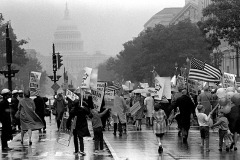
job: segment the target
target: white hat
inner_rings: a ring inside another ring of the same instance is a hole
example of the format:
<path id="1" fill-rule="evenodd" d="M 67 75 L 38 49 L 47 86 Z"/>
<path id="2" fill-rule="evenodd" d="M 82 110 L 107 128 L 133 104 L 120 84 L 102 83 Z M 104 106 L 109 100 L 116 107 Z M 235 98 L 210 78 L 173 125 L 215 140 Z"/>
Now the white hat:
<path id="1" fill-rule="evenodd" d="M 22 90 L 18 90 L 18 93 L 23 93 L 23 91 Z"/>
<path id="2" fill-rule="evenodd" d="M 1 92 L 2 95 L 8 93 L 10 93 L 10 90 L 8 89 L 3 89 Z"/>
<path id="3" fill-rule="evenodd" d="M 12 93 L 13 94 L 19 93 L 18 92 L 17 90 L 13 90 Z"/>

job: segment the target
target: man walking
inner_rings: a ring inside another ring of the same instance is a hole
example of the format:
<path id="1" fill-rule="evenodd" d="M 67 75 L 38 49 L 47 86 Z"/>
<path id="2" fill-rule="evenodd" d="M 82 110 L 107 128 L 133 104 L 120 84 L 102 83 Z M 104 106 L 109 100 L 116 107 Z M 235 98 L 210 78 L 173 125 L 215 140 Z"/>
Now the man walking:
<path id="1" fill-rule="evenodd" d="M 44 118 L 46 116 L 44 115 L 45 109 L 45 102 L 43 98 L 43 96 L 42 98 L 39 94 L 39 92 L 34 100 L 34 102 L 36 107 L 35 111 L 36 113 L 42 121 L 44 125 L 43 132 L 44 133 L 46 133 L 46 122 Z M 42 132 L 41 129 L 39 130 L 40 134 Z"/>
<path id="2" fill-rule="evenodd" d="M 187 95 L 187 91 L 188 90 L 184 89 L 182 91 L 182 96 L 177 99 L 175 105 L 174 103 L 174 107 L 179 107 L 180 113 L 179 121 L 180 125 L 180 128 L 182 136 L 183 142 L 185 143 L 187 142 L 188 134 L 190 127 L 191 114 L 194 114 L 195 110 L 195 106 L 193 102 L 189 96 Z"/>
<path id="3" fill-rule="evenodd" d="M 153 121 L 152 118 L 154 107 L 154 100 L 149 92 L 148 94 L 147 92 L 147 96 L 144 100 L 144 104 L 146 108 L 147 112 L 146 113 L 146 119 L 147 123 L 145 123 L 149 126 L 152 126 L 153 122 L 152 124 Z"/>
<path id="4" fill-rule="evenodd" d="M 122 93 L 122 89 L 118 89 L 120 90 L 116 90 L 116 93 L 114 99 L 114 103 L 113 110 L 115 111 L 115 115 L 118 120 L 118 126 L 119 136 L 122 136 L 122 126 L 124 126 L 125 127 L 125 131 L 126 131 L 126 125 L 127 121 L 126 118 L 126 114 L 127 108 L 126 103 L 124 99 L 121 95 Z M 116 124 L 114 124 L 114 135 L 116 135 L 116 132 L 117 128 Z"/>
<path id="5" fill-rule="evenodd" d="M 2 124 L 1 142 L 2 147 L 2 151 L 7 151 L 12 150 L 12 149 L 8 147 L 8 145 L 7 141 L 12 140 L 13 136 L 12 137 L 12 132 L 11 119 L 10 115 L 11 113 L 9 104 L 8 99 L 9 98 L 11 98 L 11 93 L 9 89 L 3 89 L 1 92 L 2 97 L 3 95 L 3 99 L 0 103 L 0 121 Z"/>

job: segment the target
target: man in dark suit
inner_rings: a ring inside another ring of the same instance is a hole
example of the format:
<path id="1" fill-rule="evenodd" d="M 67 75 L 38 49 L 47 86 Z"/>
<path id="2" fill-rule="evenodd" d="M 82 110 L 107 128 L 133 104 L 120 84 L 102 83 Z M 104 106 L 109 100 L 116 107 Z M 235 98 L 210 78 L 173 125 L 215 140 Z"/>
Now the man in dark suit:
<path id="1" fill-rule="evenodd" d="M 182 91 L 182 96 L 177 99 L 175 104 L 174 107 L 179 107 L 180 113 L 179 118 L 180 128 L 184 144 L 185 143 L 187 142 L 188 134 L 190 127 L 191 114 L 194 114 L 195 108 L 195 106 L 193 102 L 189 96 L 187 95 L 187 91 L 188 90 L 184 89 Z"/>

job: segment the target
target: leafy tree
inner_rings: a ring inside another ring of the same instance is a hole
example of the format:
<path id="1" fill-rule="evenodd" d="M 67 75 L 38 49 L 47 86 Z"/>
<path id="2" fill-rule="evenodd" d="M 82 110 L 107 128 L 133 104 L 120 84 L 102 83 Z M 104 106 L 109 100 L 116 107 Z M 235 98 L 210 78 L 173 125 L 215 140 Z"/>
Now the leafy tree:
<path id="1" fill-rule="evenodd" d="M 4 67 L 6 64 L 6 57 L 4 56 L 6 52 L 6 29 L 7 23 L 9 26 L 9 34 L 10 38 L 12 41 L 12 49 L 13 65 L 18 66 L 23 66 L 27 63 L 28 59 L 25 56 L 26 52 L 25 51 L 21 46 L 27 43 L 27 41 L 22 39 L 22 40 L 17 41 L 17 36 L 15 35 L 11 26 L 8 22 L 6 23 L 4 23 L 4 18 L 0 16 L 0 56 L 0 68 L 4 68 Z"/>
<path id="2" fill-rule="evenodd" d="M 219 39 L 223 39 L 227 41 L 230 45 L 237 47 L 240 45 L 238 43 L 240 39 L 240 16 L 239 18 L 240 12 L 240 1 L 238 0 L 211 0 L 214 2 L 211 4 L 203 10 L 203 16 L 207 18 L 206 19 L 205 21 L 199 23 L 200 28 L 204 31 L 204 33 L 208 34 L 210 38 L 213 42 L 219 42 L 213 45 L 215 47 L 219 45 L 220 43 Z"/>
<path id="3" fill-rule="evenodd" d="M 139 34 L 139 36 L 128 42 L 124 43 L 124 50 L 119 53 L 115 59 L 113 58 L 108 61 L 107 67 L 113 70 L 118 74 L 118 78 L 121 78 L 125 80 L 138 81 L 142 81 L 146 80 L 150 83 L 153 76 L 152 70 L 154 66 L 157 73 L 161 76 L 172 76 L 175 71 L 175 61 L 181 66 L 186 65 L 186 59 L 194 57 L 200 59 L 204 61 L 209 62 L 209 57 L 210 51 L 208 47 L 209 43 L 199 29 L 196 24 L 191 23 L 190 20 L 185 20 L 177 24 L 169 26 L 157 25 L 153 28 L 149 28 Z"/>
<path id="4" fill-rule="evenodd" d="M 115 79 L 115 75 L 113 71 L 112 70 L 108 70 L 106 64 L 107 63 L 101 63 L 100 65 L 99 63 L 98 70 L 98 80 L 103 81 L 114 81 Z"/>

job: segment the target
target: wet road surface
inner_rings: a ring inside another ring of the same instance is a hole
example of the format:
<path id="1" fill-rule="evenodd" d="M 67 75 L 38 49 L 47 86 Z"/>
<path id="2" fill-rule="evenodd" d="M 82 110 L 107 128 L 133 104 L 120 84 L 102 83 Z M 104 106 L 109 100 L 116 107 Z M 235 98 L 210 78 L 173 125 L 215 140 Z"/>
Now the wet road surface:
<path id="1" fill-rule="evenodd" d="M 54 118 L 50 121 L 48 117 L 46 118 L 47 126 L 47 132 L 41 136 L 39 139 L 39 132 L 37 131 L 33 131 L 32 140 L 32 144 L 33 145 L 29 146 L 28 134 L 26 133 L 24 137 L 24 141 L 22 145 L 20 139 L 20 134 L 17 134 L 11 142 L 9 142 L 9 147 L 13 148 L 13 150 L 11 151 L 6 152 L 0 151 L 1 156 L 0 160 L 113 160 L 113 157 L 105 145 L 106 150 L 103 152 L 98 154 L 94 154 L 94 144 L 92 138 L 93 137 L 88 137 L 84 138 L 84 145 L 86 156 L 83 156 L 79 154 L 77 155 L 73 154 L 74 150 L 74 147 L 72 139 L 69 146 L 67 146 L 63 145 L 56 142 L 57 136 L 58 134 L 56 124 Z M 91 135 L 93 135 L 91 125 L 89 122 L 89 129 L 91 133 Z"/>
<path id="2" fill-rule="evenodd" d="M 129 124 L 128 129 L 129 131 L 121 137 L 113 135 L 113 131 L 108 131 L 104 132 L 105 139 L 115 159 L 126 160 L 124 159 L 131 160 L 160 160 L 158 159 L 165 160 L 200 160 L 204 159 L 209 160 L 240 160 L 240 155 L 239 151 L 234 151 L 226 152 L 224 148 L 222 152 L 218 151 L 218 132 L 210 132 L 210 152 L 206 152 L 203 148 L 200 147 L 200 135 L 199 130 L 192 129 L 190 132 L 187 144 L 182 143 L 182 139 L 178 137 L 177 133 L 176 126 L 172 126 L 169 131 L 165 134 L 163 138 L 162 143 L 164 149 L 163 154 L 159 155 L 157 151 L 158 149 L 158 144 L 155 136 L 153 133 L 152 129 L 144 126 L 142 131 L 135 131 L 134 127 Z M 239 144 L 237 148 L 240 148 Z"/>

